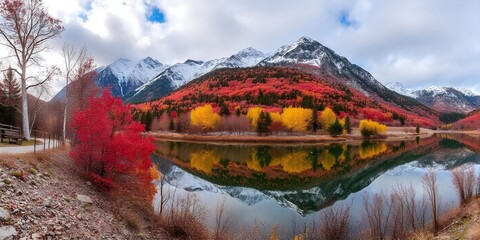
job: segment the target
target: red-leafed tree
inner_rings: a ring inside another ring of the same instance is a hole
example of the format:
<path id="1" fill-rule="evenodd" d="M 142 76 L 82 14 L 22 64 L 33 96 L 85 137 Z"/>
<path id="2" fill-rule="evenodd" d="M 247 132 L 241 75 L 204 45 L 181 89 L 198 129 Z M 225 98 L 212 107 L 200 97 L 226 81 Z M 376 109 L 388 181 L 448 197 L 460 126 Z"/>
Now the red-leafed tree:
<path id="1" fill-rule="evenodd" d="M 97 98 L 92 97 L 89 102 L 87 108 L 77 111 L 73 118 L 72 127 L 76 130 L 77 143 L 71 153 L 76 163 L 82 167 L 87 175 L 96 182 L 106 187 L 113 187 L 118 177 L 127 175 L 132 176 L 139 176 L 139 180 L 151 175 L 149 170 L 152 166 L 150 156 L 155 149 L 152 138 L 141 136 L 144 129 L 143 125 L 134 121 L 132 117 L 128 106 L 124 106 L 119 98 L 112 97 L 110 91 L 108 90 L 103 92 L 101 96 Z"/>

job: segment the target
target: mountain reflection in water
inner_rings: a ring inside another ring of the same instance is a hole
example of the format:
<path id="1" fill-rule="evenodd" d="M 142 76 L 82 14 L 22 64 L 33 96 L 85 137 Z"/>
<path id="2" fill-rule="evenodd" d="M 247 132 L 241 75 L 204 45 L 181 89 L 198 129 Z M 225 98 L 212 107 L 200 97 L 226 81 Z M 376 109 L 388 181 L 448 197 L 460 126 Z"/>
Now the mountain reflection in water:
<path id="1" fill-rule="evenodd" d="M 366 141 L 356 144 L 338 144 L 304 146 L 278 145 L 239 145 L 213 144 L 167 141 L 157 141 L 156 154 L 153 158 L 169 184 L 199 194 L 213 193 L 219 195 L 227 195 L 245 205 L 237 204 L 237 212 L 250 217 L 260 211 L 254 205 L 269 206 L 273 221 L 278 221 L 272 211 L 283 212 L 282 208 L 290 209 L 300 214 L 298 218 L 309 218 L 325 208 L 343 200 L 362 199 L 355 196 L 364 191 L 381 191 L 388 192 L 396 184 L 417 182 L 421 185 L 421 174 L 429 169 L 444 172 L 465 164 L 477 164 L 480 160 L 480 138 L 463 135 L 438 134 L 428 138 L 396 142 Z M 443 202 L 451 204 L 456 201 L 449 174 L 439 174 L 439 181 L 447 188 L 441 191 Z M 355 215 L 356 208 L 361 209 L 361 201 L 354 201 L 352 208 Z M 360 220 L 353 215 L 352 220 Z M 214 195 L 208 195 L 210 200 Z"/>

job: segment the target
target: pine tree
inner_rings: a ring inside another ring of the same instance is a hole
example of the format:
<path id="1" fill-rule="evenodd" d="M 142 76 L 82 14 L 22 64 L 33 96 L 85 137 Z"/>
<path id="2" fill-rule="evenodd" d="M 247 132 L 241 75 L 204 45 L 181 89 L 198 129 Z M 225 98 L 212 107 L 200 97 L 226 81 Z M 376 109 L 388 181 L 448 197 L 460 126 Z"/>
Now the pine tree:
<path id="1" fill-rule="evenodd" d="M 145 114 L 144 123 L 145 127 L 145 131 L 147 131 L 147 132 L 151 130 L 151 127 L 153 119 L 153 115 L 151 111 L 149 109 Z"/>
<path id="2" fill-rule="evenodd" d="M 21 90 L 20 85 L 14 75 L 13 69 L 9 68 L 4 75 L 4 79 L 0 83 L 0 122 L 5 124 L 14 125 L 16 124 L 17 115 L 19 114 L 18 110 L 21 103 Z"/>
<path id="3" fill-rule="evenodd" d="M 346 129 L 347 134 L 351 134 L 352 130 L 351 124 L 349 116 L 346 116 L 344 126 L 345 131 Z"/>
<path id="4" fill-rule="evenodd" d="M 229 116 L 231 113 L 227 105 L 225 104 L 221 104 L 220 107 L 220 115 L 223 116 Z"/>
<path id="5" fill-rule="evenodd" d="M 169 129 L 171 131 L 175 130 L 175 126 L 174 122 L 172 118 L 170 118 Z"/>
<path id="6" fill-rule="evenodd" d="M 418 135 L 420 132 L 420 128 L 419 124 L 416 124 L 416 128 L 415 131 Z"/>
<path id="7" fill-rule="evenodd" d="M 258 135 L 268 135 L 268 134 L 270 131 L 270 126 L 272 122 L 272 120 L 270 114 L 267 112 L 261 111 L 257 122 L 256 130 Z"/>
<path id="8" fill-rule="evenodd" d="M 4 75 L 4 78 L 2 82 L 0 82 L 0 102 L 2 105 L 15 106 L 19 105 L 21 96 L 20 94 L 21 92 L 20 84 L 18 82 L 16 78 L 14 78 L 14 73 L 12 68 L 9 68 Z"/>
<path id="9" fill-rule="evenodd" d="M 239 107 L 238 108 L 237 106 L 236 111 L 235 113 L 238 118 L 241 114 L 241 111 Z"/>
<path id="10" fill-rule="evenodd" d="M 338 119 L 337 117 L 336 119 L 328 128 L 328 133 L 332 136 L 337 136 L 342 134 L 343 130 L 343 128 L 341 124 Z"/>
<path id="11" fill-rule="evenodd" d="M 319 126 L 318 117 L 318 113 L 316 108 L 315 106 L 312 110 L 312 118 L 310 124 L 310 128 L 312 132 L 316 132 L 318 130 Z"/>

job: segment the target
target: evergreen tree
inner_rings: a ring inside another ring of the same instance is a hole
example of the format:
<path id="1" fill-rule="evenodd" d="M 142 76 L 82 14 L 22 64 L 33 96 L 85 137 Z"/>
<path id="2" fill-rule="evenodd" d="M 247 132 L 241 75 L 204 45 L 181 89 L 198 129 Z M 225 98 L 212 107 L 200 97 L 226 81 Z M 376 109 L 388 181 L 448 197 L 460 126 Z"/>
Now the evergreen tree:
<path id="1" fill-rule="evenodd" d="M 401 115 L 399 118 L 401 125 L 402 126 L 406 125 L 405 124 L 405 119 L 406 121 L 405 116 Z"/>
<path id="2" fill-rule="evenodd" d="M 332 136 L 337 136 L 342 134 L 343 130 L 343 128 L 341 124 L 338 119 L 337 117 L 336 119 L 328 128 L 328 133 Z"/>
<path id="3" fill-rule="evenodd" d="M 315 106 L 312 110 L 312 117 L 310 123 L 310 128 L 312 132 L 316 132 L 319 129 L 318 114 L 316 107 Z"/>
<path id="4" fill-rule="evenodd" d="M 261 111 L 258 119 L 257 124 L 256 130 L 258 135 L 268 135 L 268 134 L 270 131 L 270 126 L 272 122 L 272 120 L 270 114 L 267 112 Z"/>
<path id="5" fill-rule="evenodd" d="M 351 124 L 349 116 L 346 116 L 344 126 L 345 131 L 346 129 L 347 134 L 351 134 L 352 130 Z"/>
<path id="6" fill-rule="evenodd" d="M 21 102 L 21 92 L 20 85 L 14 75 L 12 68 L 9 68 L 4 75 L 4 79 L 0 83 L 0 122 L 5 124 L 14 125 L 16 124 L 17 116 L 19 113 L 17 109 L 19 109 Z"/>
<path id="7" fill-rule="evenodd" d="M 416 124 L 416 128 L 415 131 L 418 135 L 420 133 L 420 129 L 419 124 Z"/>
<path id="8" fill-rule="evenodd" d="M 225 104 L 221 104 L 220 107 L 220 115 L 223 116 L 229 116 L 231 113 L 227 105 Z"/>
<path id="9" fill-rule="evenodd" d="M 175 130 L 175 126 L 174 122 L 172 118 L 170 118 L 169 129 L 171 131 Z"/>
<path id="10" fill-rule="evenodd" d="M 241 114 L 241 111 L 239 107 L 237 109 L 236 107 L 236 112 L 235 113 L 238 118 Z"/>
<path id="11" fill-rule="evenodd" d="M 147 132 L 151 130 L 151 127 L 153 119 L 153 115 L 151 111 L 149 109 L 145 114 L 144 123 L 145 127 L 145 131 L 147 131 Z"/>

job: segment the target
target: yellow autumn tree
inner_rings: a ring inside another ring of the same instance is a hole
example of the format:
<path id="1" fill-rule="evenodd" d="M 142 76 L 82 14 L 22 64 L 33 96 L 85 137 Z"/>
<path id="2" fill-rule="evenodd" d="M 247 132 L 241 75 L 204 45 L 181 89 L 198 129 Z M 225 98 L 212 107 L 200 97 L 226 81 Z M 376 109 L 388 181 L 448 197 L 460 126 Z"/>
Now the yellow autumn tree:
<path id="1" fill-rule="evenodd" d="M 270 116 L 272 120 L 272 122 L 280 122 L 281 124 L 282 120 L 280 113 L 276 112 L 272 112 L 271 114 L 270 112 Z"/>
<path id="2" fill-rule="evenodd" d="M 200 127 L 205 131 L 213 129 L 219 122 L 220 118 L 219 114 L 215 113 L 211 105 L 203 105 L 205 106 L 200 106 L 191 111 L 190 116 L 191 123 L 192 125 Z"/>
<path id="3" fill-rule="evenodd" d="M 247 119 L 250 123 L 253 128 L 256 129 L 258 121 L 260 114 L 263 110 L 261 107 L 253 107 L 255 108 L 250 108 L 248 109 L 246 117 Z"/>
<path id="4" fill-rule="evenodd" d="M 212 172 L 212 168 L 220 162 L 220 157 L 218 154 L 211 150 L 201 150 L 203 151 L 195 152 L 191 153 L 190 158 L 190 163 L 191 167 L 195 169 L 203 172 L 209 174 Z"/>
<path id="5" fill-rule="evenodd" d="M 385 134 L 387 130 L 387 126 L 371 120 L 361 120 L 360 123 L 359 127 L 361 132 L 361 135 L 364 137 L 369 137 L 377 135 L 383 135 Z"/>
<path id="6" fill-rule="evenodd" d="M 327 130 L 330 125 L 334 123 L 337 117 L 335 113 L 331 109 L 327 107 L 322 112 L 320 116 L 320 120 L 322 127 L 322 129 Z"/>
<path id="7" fill-rule="evenodd" d="M 285 109 L 284 109 L 282 114 L 281 115 L 282 120 L 282 124 L 289 129 L 296 131 L 306 131 L 312 116 L 312 111 L 311 109 L 299 108 L 289 107 Z"/>
<path id="8" fill-rule="evenodd" d="M 308 152 L 304 151 L 298 151 L 294 152 L 288 153 L 287 154 L 280 156 L 273 156 L 273 157 L 269 165 L 270 166 L 282 166 L 282 168 L 285 172 L 292 173 L 300 173 L 304 171 L 308 170 L 312 168 L 312 164 L 310 159 L 307 157 L 309 157 Z"/>
<path id="9" fill-rule="evenodd" d="M 387 146 L 385 143 L 371 142 L 373 143 L 362 144 L 360 147 L 359 151 L 360 159 L 365 159 L 373 157 L 379 155 L 388 150 Z"/>

